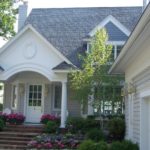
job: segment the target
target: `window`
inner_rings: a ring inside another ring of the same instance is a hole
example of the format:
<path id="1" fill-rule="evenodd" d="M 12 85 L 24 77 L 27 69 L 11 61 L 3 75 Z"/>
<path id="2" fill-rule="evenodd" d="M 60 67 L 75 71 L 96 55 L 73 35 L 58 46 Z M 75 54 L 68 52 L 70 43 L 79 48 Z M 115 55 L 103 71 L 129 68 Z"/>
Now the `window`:
<path id="1" fill-rule="evenodd" d="M 39 106 L 40 107 L 41 106 L 42 96 L 42 85 L 30 85 L 29 88 L 29 100 L 28 105 L 31 106 Z"/>
<path id="2" fill-rule="evenodd" d="M 112 57 L 114 61 L 118 56 L 119 55 L 122 48 L 122 45 L 113 45 L 112 53 Z"/>
<path id="3" fill-rule="evenodd" d="M 108 42 L 109 45 L 110 43 L 113 47 L 112 46 L 112 51 L 109 62 L 113 62 L 118 56 L 120 53 L 123 46 L 123 44 L 121 43 L 117 43 L 113 42 L 115 43 Z M 87 44 L 87 52 L 88 54 L 91 50 L 91 44 L 89 41 Z"/>
<path id="4" fill-rule="evenodd" d="M 61 97 L 62 89 L 61 85 L 55 85 L 54 92 L 54 109 L 60 109 L 61 107 Z"/>
<path id="5" fill-rule="evenodd" d="M 17 85 L 13 85 L 12 88 L 12 104 L 11 105 L 13 109 L 16 109 L 17 107 Z"/>

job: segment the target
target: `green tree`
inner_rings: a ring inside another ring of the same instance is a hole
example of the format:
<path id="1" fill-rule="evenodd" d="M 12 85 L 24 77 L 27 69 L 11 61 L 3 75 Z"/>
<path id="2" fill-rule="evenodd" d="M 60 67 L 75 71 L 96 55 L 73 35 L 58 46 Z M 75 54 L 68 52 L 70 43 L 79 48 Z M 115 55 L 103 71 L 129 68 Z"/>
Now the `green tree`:
<path id="1" fill-rule="evenodd" d="M 4 38 L 5 39 L 7 39 L 13 36 L 14 36 L 15 33 L 14 28 L 14 24 L 16 19 L 17 9 L 14 8 L 14 5 L 15 1 L 13 0 L 0 0 L 0 36 Z"/>
<path id="2" fill-rule="evenodd" d="M 112 50 L 112 46 L 107 44 L 106 44 L 108 40 L 108 35 L 105 29 L 101 29 L 96 32 L 95 36 L 93 36 L 91 43 L 91 47 L 90 51 L 85 54 L 85 56 L 80 56 L 81 59 L 82 57 L 82 69 L 71 73 L 70 78 L 71 87 L 75 90 L 76 96 L 84 103 L 82 104 L 87 104 L 88 99 L 90 94 L 94 96 L 94 100 L 92 104 L 93 106 L 94 107 L 98 109 L 101 116 L 101 111 L 102 105 L 106 100 L 111 102 L 113 108 L 114 104 L 114 101 L 116 100 L 118 95 L 115 96 L 115 92 L 112 90 L 112 91 L 108 91 L 109 87 L 111 87 L 111 89 L 113 89 L 118 85 L 120 84 L 120 80 L 122 80 L 122 77 L 113 75 L 108 75 L 108 71 L 110 67 L 110 63 L 109 61 L 111 56 Z M 115 100 L 111 100 L 113 96 Z M 106 87 L 107 87 L 107 88 L 103 88 Z"/>

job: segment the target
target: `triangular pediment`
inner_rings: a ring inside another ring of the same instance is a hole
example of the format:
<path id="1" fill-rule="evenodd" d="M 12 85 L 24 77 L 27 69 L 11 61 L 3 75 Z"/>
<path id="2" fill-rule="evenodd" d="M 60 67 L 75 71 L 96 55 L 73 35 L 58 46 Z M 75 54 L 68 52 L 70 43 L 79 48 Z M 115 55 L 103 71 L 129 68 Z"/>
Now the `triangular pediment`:
<path id="1" fill-rule="evenodd" d="M 92 37 L 96 32 L 98 30 L 105 27 L 108 31 L 109 36 L 112 35 L 110 36 L 115 36 L 115 34 L 118 34 L 119 35 L 120 33 L 120 37 L 123 37 L 123 40 L 127 40 L 125 39 L 130 35 L 130 31 L 121 23 L 114 17 L 111 15 L 108 16 L 93 29 L 89 34 L 89 36 L 90 36 Z"/>

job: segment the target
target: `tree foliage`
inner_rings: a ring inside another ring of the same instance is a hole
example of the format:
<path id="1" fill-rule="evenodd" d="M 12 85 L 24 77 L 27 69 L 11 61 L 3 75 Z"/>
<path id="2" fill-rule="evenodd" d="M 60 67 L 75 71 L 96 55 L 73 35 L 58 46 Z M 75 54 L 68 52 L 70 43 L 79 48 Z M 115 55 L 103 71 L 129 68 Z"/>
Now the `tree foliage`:
<path id="1" fill-rule="evenodd" d="M 0 36 L 1 36 L 5 39 L 7 39 L 11 37 L 12 35 L 13 37 L 15 33 L 14 28 L 14 24 L 16 19 L 17 9 L 14 8 L 14 5 L 15 1 L 13 0 L 0 0 Z"/>
<path id="2" fill-rule="evenodd" d="M 120 84 L 120 80 L 123 78 L 119 76 L 109 75 L 108 76 L 108 71 L 110 67 L 110 63 L 109 60 L 111 56 L 112 50 L 112 46 L 107 44 L 106 44 L 108 40 L 108 35 L 105 29 L 101 29 L 96 32 L 95 36 L 93 36 L 91 43 L 91 49 L 84 55 L 86 56 L 80 56 L 81 59 L 82 57 L 83 66 L 82 64 L 82 69 L 75 72 L 72 72 L 70 76 L 71 87 L 75 90 L 76 95 L 82 102 L 86 103 L 88 99 L 89 95 L 94 95 L 94 102 L 92 105 L 96 107 L 101 107 L 101 101 L 104 101 L 107 96 L 107 100 L 110 99 L 112 100 L 113 95 L 113 91 L 105 91 L 105 95 L 102 94 L 102 90 L 104 86 L 115 87 L 115 86 Z M 97 92 L 95 94 L 95 88 Z M 115 98 L 116 100 L 117 94 Z"/>

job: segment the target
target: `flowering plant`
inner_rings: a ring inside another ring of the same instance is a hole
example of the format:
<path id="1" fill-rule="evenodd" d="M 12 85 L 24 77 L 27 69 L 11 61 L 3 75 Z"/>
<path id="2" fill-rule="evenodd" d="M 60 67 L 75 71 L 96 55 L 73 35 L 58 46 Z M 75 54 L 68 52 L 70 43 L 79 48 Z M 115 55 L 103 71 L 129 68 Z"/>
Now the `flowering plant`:
<path id="1" fill-rule="evenodd" d="M 59 122 L 60 118 L 54 115 L 49 114 L 46 114 L 42 115 L 41 119 L 41 123 L 46 124 L 47 124 L 48 121 L 54 121 Z"/>
<path id="2" fill-rule="evenodd" d="M 36 137 L 31 141 L 28 143 L 28 147 L 31 148 L 35 148 L 40 149 L 38 148 L 47 149 L 77 149 L 77 148 L 81 142 L 82 140 L 83 142 L 83 137 L 82 137 L 79 135 L 52 135 L 43 134 L 41 135 Z"/>
<path id="3" fill-rule="evenodd" d="M 12 113 L 8 115 L 7 116 L 7 122 L 11 124 L 22 124 L 24 122 L 25 118 L 25 116 L 21 114 L 17 113 Z"/>

